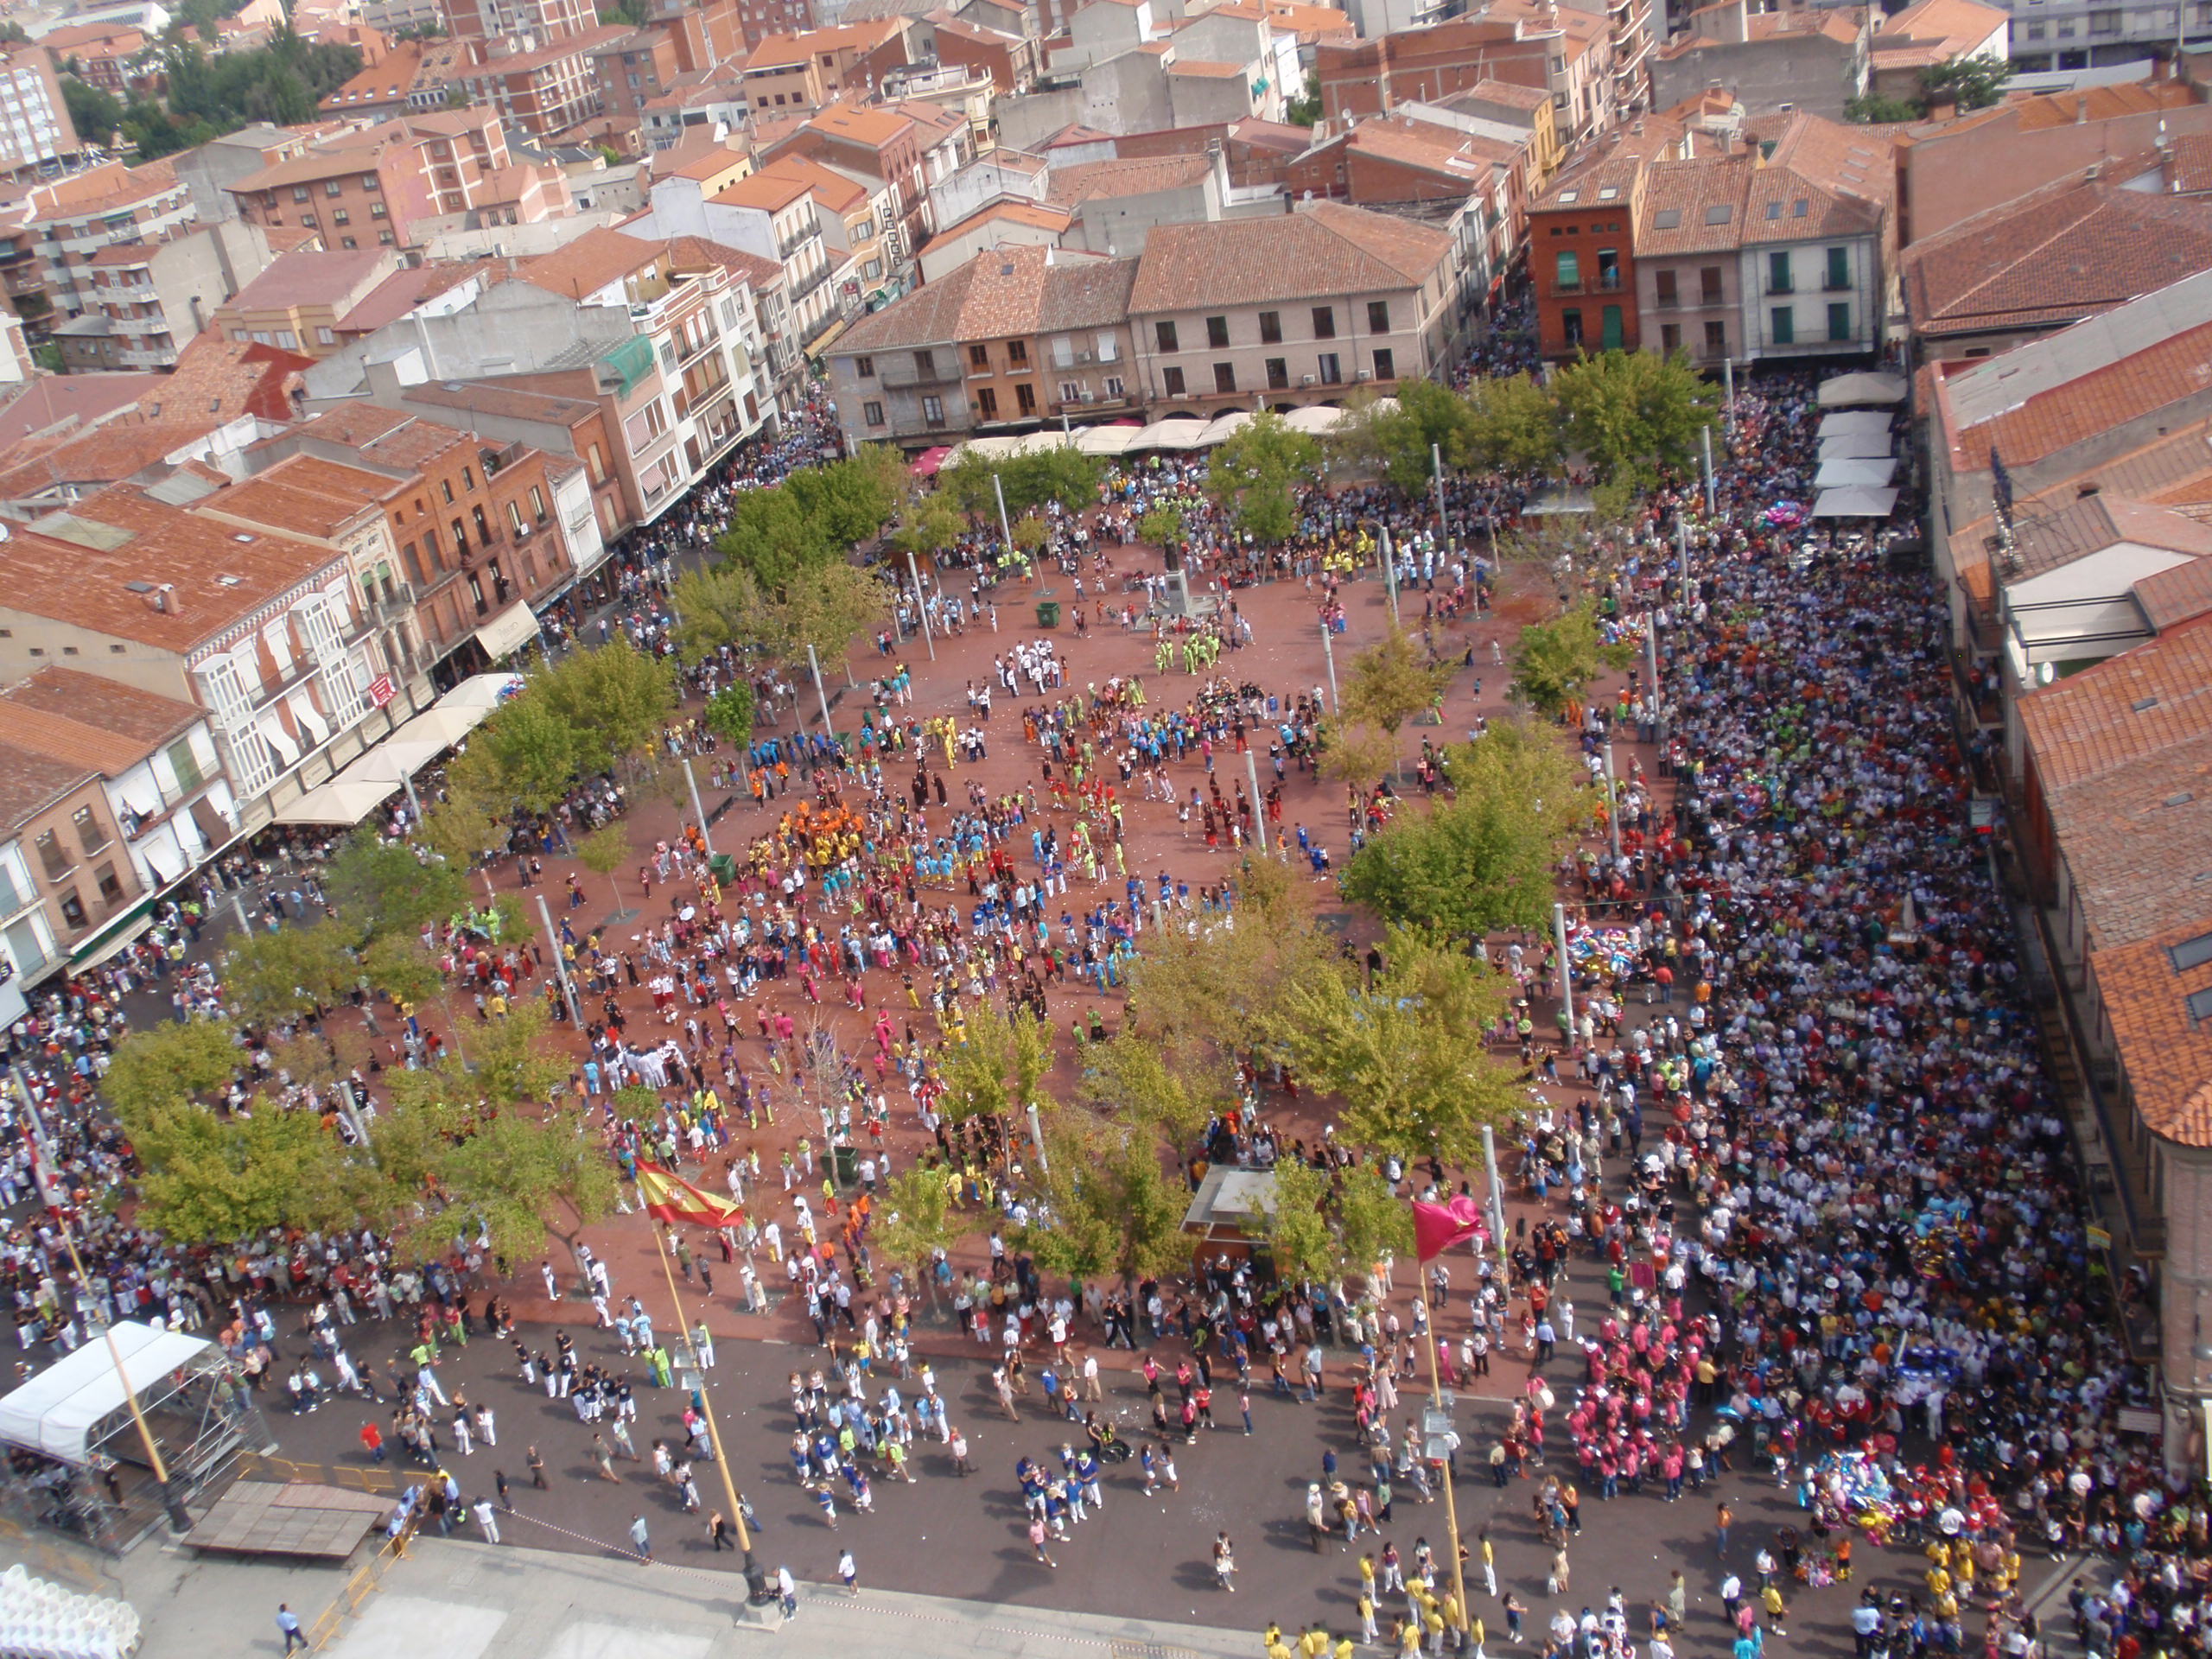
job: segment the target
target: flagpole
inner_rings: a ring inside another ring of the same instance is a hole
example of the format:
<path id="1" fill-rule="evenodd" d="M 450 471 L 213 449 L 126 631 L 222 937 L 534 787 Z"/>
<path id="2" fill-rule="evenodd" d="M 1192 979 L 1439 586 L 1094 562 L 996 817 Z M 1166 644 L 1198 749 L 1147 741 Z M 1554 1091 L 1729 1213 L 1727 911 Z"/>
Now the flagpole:
<path id="1" fill-rule="evenodd" d="M 111 1321 L 103 1324 L 105 1344 L 152 1472 L 161 1490 L 164 1508 L 174 1528 L 188 1532 L 194 1524 L 188 1510 L 173 1488 L 169 1474 L 124 1365 Z M 10 1068 L 17 1090 L 21 1093 L 34 1138 L 34 1156 L 39 1160 L 41 1197 L 47 1198 L 46 1186 L 60 1172 L 36 1103 L 19 1065 L 11 1062 Z M 48 1201 L 84 1298 L 89 1299 L 92 1289 L 74 1241 L 67 1211 L 60 1204 Z"/>
<path id="2" fill-rule="evenodd" d="M 762 1592 L 766 1580 L 760 1578 L 742 1504 L 730 1473 L 730 1449 L 721 1438 L 713 1412 L 704 1368 L 699 1362 L 696 1346 L 677 1289 L 662 1230 L 663 1221 L 647 1205 L 646 1214 L 654 1225 L 656 1247 L 684 1345 L 701 1379 L 699 1398 L 716 1452 L 715 1459 L 742 1554 L 742 1570 L 747 1582 L 748 1599 Z"/>
<path id="3" fill-rule="evenodd" d="M 1464 1631 L 1470 1627 L 1459 1534 L 1457 1521 L 1452 1458 L 1448 1455 L 1443 1459 L 1442 1481 L 1446 1503 L 1452 1588 L 1458 1611 L 1457 1628 Z M 1431 1307 L 1427 1347 L 1432 1407 L 1439 1407 L 1441 1398 L 1437 1346 L 1439 1339 L 1440 1308 Z"/>

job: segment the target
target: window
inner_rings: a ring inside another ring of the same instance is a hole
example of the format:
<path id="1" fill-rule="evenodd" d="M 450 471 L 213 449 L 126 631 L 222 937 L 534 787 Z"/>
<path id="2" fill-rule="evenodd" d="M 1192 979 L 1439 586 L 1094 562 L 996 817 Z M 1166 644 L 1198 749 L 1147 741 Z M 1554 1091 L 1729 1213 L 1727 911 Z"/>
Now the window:
<path id="1" fill-rule="evenodd" d="M 1007 341 L 1006 345 L 1007 356 L 1010 365 L 1026 366 L 1028 361 L 1026 340 L 1017 339 Z"/>
<path id="2" fill-rule="evenodd" d="M 347 209 L 341 207 L 334 210 L 332 217 L 334 225 L 343 226 L 350 224 L 350 214 Z"/>
<path id="3" fill-rule="evenodd" d="M 1789 252 L 1783 251 L 1769 254 L 1768 293 L 1777 295 L 1791 293 L 1793 288 L 1791 269 L 1791 257 Z"/>
<path id="4" fill-rule="evenodd" d="M 317 343 L 327 346 L 335 344 L 335 336 L 334 329 L 328 326 L 317 326 L 316 335 Z"/>
<path id="5" fill-rule="evenodd" d="M 512 532 L 518 537 L 529 533 L 530 525 L 525 519 L 519 500 L 516 499 L 510 499 L 506 505 Z"/>
<path id="6" fill-rule="evenodd" d="M 590 444 L 588 453 L 588 463 L 592 482 L 595 486 L 604 483 L 607 476 L 603 452 L 600 443 L 594 442 Z"/>
<path id="7" fill-rule="evenodd" d="M 1185 395 L 1185 380 L 1184 371 L 1179 366 L 1170 365 L 1162 370 L 1163 395 L 1169 397 L 1180 397 Z"/>
<path id="8" fill-rule="evenodd" d="M 1597 251 L 1598 268 L 1596 280 L 1599 289 L 1609 291 L 1618 290 L 1621 283 L 1618 249 L 1601 249 Z"/>
<path id="9" fill-rule="evenodd" d="M 35 845 L 46 874 L 50 878 L 59 879 L 71 868 L 71 861 L 62 849 L 54 831 L 48 830 L 41 833 L 36 839 Z"/>
<path id="10" fill-rule="evenodd" d="M 936 379 L 933 353 L 928 351 L 918 351 L 913 353 L 913 362 L 917 379 L 927 381 Z"/>
<path id="11" fill-rule="evenodd" d="M 378 237 L 379 245 L 392 245 L 396 243 L 394 234 L 391 230 L 387 229 L 379 232 Z"/>
<path id="12" fill-rule="evenodd" d="M 464 464 L 462 474 L 465 486 L 469 493 L 474 493 L 478 486 L 474 474 L 473 467 Z"/>
<path id="13" fill-rule="evenodd" d="M 862 356 L 854 359 L 855 372 L 858 378 L 871 378 L 874 377 L 874 368 L 872 357 Z"/>
<path id="14" fill-rule="evenodd" d="M 1122 378 L 1117 376 L 1108 376 L 1103 380 L 1103 396 L 1110 400 L 1120 400 L 1125 397 L 1125 384 Z"/>
<path id="15" fill-rule="evenodd" d="M 1164 320 L 1155 322 L 1155 335 L 1157 349 L 1163 353 L 1173 353 L 1179 350 L 1176 324 L 1171 320 Z"/>
<path id="16" fill-rule="evenodd" d="M 884 406 L 880 402 L 870 401 L 863 404 L 863 417 L 866 423 L 872 427 L 881 427 L 885 425 Z"/>
<path id="17" fill-rule="evenodd" d="M 1624 349 L 1624 310 L 1619 305 L 1607 305 L 1603 308 L 1601 321 L 1601 348 L 1609 351 Z"/>
<path id="18" fill-rule="evenodd" d="M 1656 273 L 1655 283 L 1656 303 L 1663 308 L 1673 308 L 1679 303 L 1676 279 L 1676 274 L 1672 269 L 1662 269 Z"/>
<path id="19" fill-rule="evenodd" d="M 1020 382 L 1014 388 L 1018 415 L 1024 417 L 1033 416 L 1036 412 L 1037 403 L 1033 382 Z"/>
<path id="20" fill-rule="evenodd" d="M 1395 379 L 1394 351 L 1387 348 L 1380 348 L 1373 353 L 1373 376 L 1378 380 Z"/>
<path id="21" fill-rule="evenodd" d="M 1265 360 L 1266 384 L 1270 390 L 1281 390 L 1288 388 L 1289 381 L 1287 359 L 1271 358 Z"/>
<path id="22" fill-rule="evenodd" d="M 973 369 L 987 370 L 990 367 L 988 346 L 979 343 L 970 346 L 969 353 L 970 365 Z"/>
<path id="23" fill-rule="evenodd" d="M 292 189 L 292 199 L 295 202 L 302 203 L 308 201 L 312 198 L 309 187 L 303 185 L 295 185 Z"/>
<path id="24" fill-rule="evenodd" d="M 1560 293 L 1575 293 L 1580 291 L 1580 284 L 1578 252 L 1572 251 L 1562 251 L 1556 257 L 1555 287 Z"/>
<path id="25" fill-rule="evenodd" d="M 1705 266 L 1700 270 L 1700 303 L 1707 306 L 1723 304 L 1723 274 L 1719 266 Z"/>
<path id="26" fill-rule="evenodd" d="M 2092 35 L 2105 35 L 2119 34 L 2120 28 L 2120 11 L 2117 9 L 2090 11 L 2088 17 L 2088 29 Z"/>
<path id="27" fill-rule="evenodd" d="M 79 895 L 73 887 L 60 895 L 57 903 L 66 925 L 72 930 L 80 929 L 86 925 L 86 914 Z"/>
<path id="28" fill-rule="evenodd" d="M 380 190 L 380 176 L 372 172 L 360 175 L 359 181 L 360 188 L 366 192 L 373 193 Z"/>
<path id="29" fill-rule="evenodd" d="M 1848 302 L 1831 302 L 1827 307 L 1827 339 L 1833 342 L 1848 342 L 1853 337 L 1850 305 Z"/>
<path id="30" fill-rule="evenodd" d="M 1662 324 L 1661 333 L 1662 353 L 1670 356 L 1681 348 L 1681 325 L 1675 323 Z"/>
<path id="31" fill-rule="evenodd" d="M 1851 286 L 1849 250 L 1845 247 L 1833 247 L 1827 250 L 1827 266 L 1826 286 L 1832 290 L 1846 289 Z"/>
<path id="32" fill-rule="evenodd" d="M 1058 391 L 1060 404 L 1076 404 L 1082 400 L 1083 388 L 1078 381 L 1066 380 L 1059 383 Z"/>
<path id="33" fill-rule="evenodd" d="M 453 504 L 457 498 L 450 479 L 441 480 L 444 501 L 448 505 Z"/>
<path id="34" fill-rule="evenodd" d="M 1263 344 L 1276 344 L 1281 342 L 1282 336 L 1280 312 L 1267 311 L 1258 314 L 1259 338 Z"/>
<path id="35" fill-rule="evenodd" d="M 1725 322 L 1719 321 L 1707 321 L 1704 329 L 1706 354 L 1709 357 L 1727 355 L 1726 327 Z"/>
<path id="36" fill-rule="evenodd" d="M 357 249 L 357 239 L 351 236 L 346 236 L 340 238 L 340 246 L 342 251 L 352 251 Z"/>
<path id="37" fill-rule="evenodd" d="M 545 498 L 540 486 L 534 484 L 530 486 L 530 496 L 535 518 L 541 524 L 546 521 L 550 516 Z"/>
<path id="38" fill-rule="evenodd" d="M 325 195 L 334 199 L 341 195 L 344 188 L 342 180 L 332 179 L 325 181 Z"/>
<path id="39" fill-rule="evenodd" d="M 108 842 L 107 831 L 92 808 L 88 805 L 78 809 L 73 815 L 73 825 L 84 852 L 88 855 L 96 853 Z"/>
<path id="40" fill-rule="evenodd" d="M 1570 347 L 1581 346 L 1584 339 L 1582 314 L 1580 309 L 1569 308 L 1561 313 L 1562 332 L 1565 342 Z"/>
<path id="41" fill-rule="evenodd" d="M 942 427 L 945 422 L 942 397 L 931 395 L 924 397 L 921 400 L 924 417 L 925 424 L 933 428 Z"/>
<path id="42" fill-rule="evenodd" d="M 1336 335 L 1333 307 L 1313 307 L 1312 313 L 1313 337 L 1318 340 L 1333 339 Z"/>
<path id="43" fill-rule="evenodd" d="M 1387 301 L 1370 301 L 1367 307 L 1368 326 L 1371 333 L 1387 333 L 1390 331 L 1389 308 Z"/>
<path id="44" fill-rule="evenodd" d="M 1321 384 L 1332 385 L 1341 384 L 1342 376 L 1339 355 L 1335 353 L 1320 353 L 1317 358 L 1318 377 Z"/>
<path id="45" fill-rule="evenodd" d="M 1770 314 L 1770 336 L 1773 342 L 1778 345 L 1795 344 L 1794 324 L 1794 308 L 1788 306 L 1772 308 Z"/>
<path id="46" fill-rule="evenodd" d="M 1217 394 L 1233 394 L 1236 390 L 1235 369 L 1233 365 L 1229 363 L 1216 363 L 1213 366 L 1214 388 Z"/>
<path id="47" fill-rule="evenodd" d="M 276 344 L 286 350 L 296 350 L 298 343 L 296 334 L 291 329 L 281 329 L 276 331 Z"/>
<path id="48" fill-rule="evenodd" d="M 111 907 L 122 899 L 124 889 L 114 863 L 111 861 L 101 864 L 96 871 L 96 882 L 103 902 Z"/>
<path id="49" fill-rule="evenodd" d="M 177 787 L 181 791 L 188 792 L 198 789 L 204 780 L 204 777 L 188 738 L 171 745 L 167 753 Z"/>
<path id="50" fill-rule="evenodd" d="M 976 396 L 976 407 L 979 418 L 985 421 L 995 421 L 998 417 L 998 410 L 995 388 L 984 387 L 978 390 Z"/>
<path id="51" fill-rule="evenodd" d="M 1228 325 L 1225 316 L 1211 316 L 1205 320 L 1208 346 L 1212 349 L 1226 349 L 1230 343 Z"/>

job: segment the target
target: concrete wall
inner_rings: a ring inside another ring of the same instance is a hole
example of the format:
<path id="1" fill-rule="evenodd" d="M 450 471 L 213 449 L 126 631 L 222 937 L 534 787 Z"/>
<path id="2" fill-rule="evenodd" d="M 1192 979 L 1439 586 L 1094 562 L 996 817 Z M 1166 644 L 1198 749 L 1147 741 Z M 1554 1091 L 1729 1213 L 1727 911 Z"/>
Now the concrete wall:
<path id="1" fill-rule="evenodd" d="M 1774 111 L 1784 104 L 1836 120 L 1844 119 L 1846 103 L 1859 92 L 1859 58 L 1854 48 L 1815 34 L 1737 44 L 1702 46 L 1670 58 L 1655 54 L 1649 60 L 1654 106 L 1663 110 L 1706 91 L 1713 82 L 1732 88 L 1751 115 Z M 1984 192 L 1981 202 L 1999 199 Z"/>
<path id="2" fill-rule="evenodd" d="M 1066 245 L 1124 258 L 1142 253 L 1149 229 L 1156 225 L 1206 222 L 1222 218 L 1222 202 L 1216 178 L 1211 172 L 1192 187 L 1090 200 L 1082 204 Z M 1279 204 L 1269 210 L 1279 216 Z"/>

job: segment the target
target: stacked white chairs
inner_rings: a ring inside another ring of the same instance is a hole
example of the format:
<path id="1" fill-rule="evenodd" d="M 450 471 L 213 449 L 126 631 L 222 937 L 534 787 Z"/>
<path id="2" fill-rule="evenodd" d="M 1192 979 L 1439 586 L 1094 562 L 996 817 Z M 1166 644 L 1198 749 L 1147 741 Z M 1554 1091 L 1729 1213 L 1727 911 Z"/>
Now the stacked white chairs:
<path id="1" fill-rule="evenodd" d="M 19 1562 L 0 1572 L 0 1659 L 128 1659 L 140 1643 L 140 1619 L 135 1609 L 120 1599 L 79 1594 L 33 1576 Z"/>

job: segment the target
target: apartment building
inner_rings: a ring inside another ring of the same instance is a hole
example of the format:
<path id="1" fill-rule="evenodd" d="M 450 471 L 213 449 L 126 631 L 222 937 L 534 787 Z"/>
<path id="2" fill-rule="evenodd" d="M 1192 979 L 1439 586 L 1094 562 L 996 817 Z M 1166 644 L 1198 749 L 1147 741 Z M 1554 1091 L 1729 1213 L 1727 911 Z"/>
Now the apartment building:
<path id="1" fill-rule="evenodd" d="M 213 324 L 226 339 L 253 340 L 315 359 L 327 355 L 341 343 L 340 327 L 356 308 L 401 268 L 398 252 L 388 247 L 335 252 L 297 251 L 285 254 L 213 313 Z"/>
<path id="2" fill-rule="evenodd" d="M 0 46 L 0 175 L 20 178 L 54 166 L 60 158 L 76 154 L 80 147 L 50 55 L 35 45 Z M 105 143 L 110 135 L 94 135 L 94 142 Z"/>
<path id="3" fill-rule="evenodd" d="M 639 119 L 648 105 L 665 92 L 681 71 L 676 37 L 665 30 L 640 30 L 609 35 L 588 52 L 597 77 L 600 111 L 612 118 Z"/>
<path id="4" fill-rule="evenodd" d="M 11 683 L 52 664 L 76 668 L 206 710 L 240 815 L 235 829 L 249 831 L 269 821 L 276 804 L 322 781 L 359 752 L 375 687 L 389 677 L 341 550 L 280 535 L 248 531 L 134 486 L 118 483 L 14 532 L 8 544 L 8 581 L 0 594 L 0 676 Z M 129 902 L 126 894 L 103 903 L 110 917 Z M 79 887 L 88 918 L 99 910 Z"/>
<path id="5" fill-rule="evenodd" d="M 5 976 L 0 979 L 0 1012 L 22 1008 L 22 989 L 61 966 L 96 937 L 123 923 L 147 895 L 127 855 L 97 766 L 82 757 L 60 758 L 15 746 L 0 737 L 0 911 Z"/>
<path id="6" fill-rule="evenodd" d="M 87 84 L 120 98 L 127 94 L 131 65 L 153 46 L 143 32 L 126 23 L 92 22 L 55 29 L 39 37 L 37 43 L 56 65 L 70 71 Z M 100 135 L 96 142 L 105 142 L 105 135 Z"/>
<path id="7" fill-rule="evenodd" d="M 182 353 L 209 324 L 213 310 L 265 270 L 274 257 L 261 228 L 233 222 L 193 225 L 165 241 L 110 245 L 92 255 L 87 308 L 77 318 L 53 327 L 51 335 L 61 349 L 66 372 L 173 368 Z"/>
<path id="8" fill-rule="evenodd" d="M 270 228 L 311 230 L 334 252 L 381 247 L 410 251 L 441 230 L 537 223 L 574 212 L 566 177 L 557 164 L 517 160 L 510 150 L 499 116 L 480 108 L 407 117 L 318 144 L 300 155 L 248 174 L 226 186 L 245 221 Z"/>
<path id="9" fill-rule="evenodd" d="M 0 284 L 27 327 L 40 334 L 64 321 L 98 308 L 93 260 L 98 252 L 113 246 L 156 244 L 183 233 L 196 217 L 190 194 L 168 161 L 158 161 L 137 168 L 108 162 L 66 178 L 35 186 L 21 198 L 11 214 L 16 226 L 7 251 L 0 257 Z"/>
<path id="10" fill-rule="evenodd" d="M 861 318 L 838 339 L 830 356 L 830 377 L 849 445 L 887 441 L 916 448 L 1066 415 L 1071 419 L 1124 412 L 1141 406 L 1128 308 L 1138 262 L 1021 246 L 988 251 L 884 309 Z"/>
<path id="11" fill-rule="evenodd" d="M 819 111 L 772 149 L 770 156 L 796 152 L 887 189 L 898 217 L 886 226 L 887 257 L 896 264 L 912 259 L 937 228 L 931 215 L 930 190 L 973 159 L 977 150 L 974 132 L 964 118 L 922 99 L 858 108 L 841 105 Z"/>
<path id="12" fill-rule="evenodd" d="M 597 53 L 632 34 L 624 25 L 606 25 L 524 48 L 496 50 L 456 74 L 453 82 L 476 107 L 491 110 L 518 133 L 543 144 L 558 135 L 605 112 Z"/>
<path id="13" fill-rule="evenodd" d="M 1850 100 L 1868 92 L 1873 65 L 1875 10 L 1847 6 L 1803 6 L 1760 11 L 1746 0 L 1724 0 L 1691 12 L 1686 28 L 1652 54 L 1649 68 L 1654 105 L 1658 109 L 1670 109 L 1716 84 L 1732 89 L 1751 114 L 1802 110 L 1841 121 Z"/>
<path id="14" fill-rule="evenodd" d="M 1566 8 L 1541 9 L 1514 0 L 1496 0 L 1480 14 L 1357 41 L 1323 41 L 1316 46 L 1313 71 L 1330 122 L 1382 113 L 1412 99 L 1440 103 L 1493 81 L 1538 90 L 1552 101 L 1560 143 L 1569 149 L 1586 143 L 1641 104 L 1641 79 L 1616 74 L 1621 50 L 1608 17 Z M 1642 52 L 1630 31 L 1630 51 Z"/>
<path id="15" fill-rule="evenodd" d="M 318 108 L 325 114 L 354 119 L 378 120 L 434 112 L 448 107 L 448 86 L 474 60 L 472 46 L 455 40 L 412 40 L 401 41 L 322 99 Z"/>

